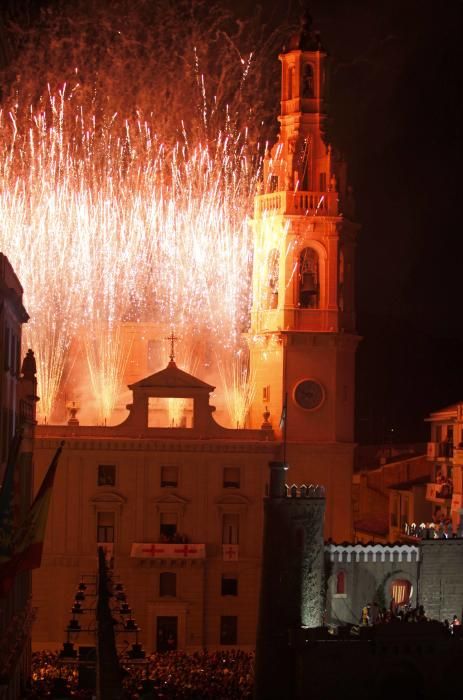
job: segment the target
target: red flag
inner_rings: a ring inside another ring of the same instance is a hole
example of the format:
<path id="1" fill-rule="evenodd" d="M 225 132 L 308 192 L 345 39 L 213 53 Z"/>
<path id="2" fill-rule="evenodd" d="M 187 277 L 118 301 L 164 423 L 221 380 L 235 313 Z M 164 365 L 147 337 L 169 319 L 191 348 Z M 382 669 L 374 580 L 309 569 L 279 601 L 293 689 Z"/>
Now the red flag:
<path id="1" fill-rule="evenodd" d="M 36 496 L 22 524 L 14 535 L 11 558 L 0 565 L 0 597 L 5 595 L 11 587 L 15 576 L 22 571 L 30 570 L 40 567 L 47 520 L 55 474 L 59 459 L 64 443 L 63 441 L 55 454 Z"/>

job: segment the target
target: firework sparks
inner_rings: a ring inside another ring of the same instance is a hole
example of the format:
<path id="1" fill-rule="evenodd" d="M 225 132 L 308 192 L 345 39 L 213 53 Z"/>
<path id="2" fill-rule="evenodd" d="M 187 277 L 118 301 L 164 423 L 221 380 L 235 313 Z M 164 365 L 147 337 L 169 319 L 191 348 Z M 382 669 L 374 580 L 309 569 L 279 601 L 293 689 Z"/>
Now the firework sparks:
<path id="1" fill-rule="evenodd" d="M 243 144 L 229 134 L 219 134 L 214 149 L 200 145 L 196 149 L 176 146 L 168 156 L 146 125 L 137 124 L 133 134 L 124 123 L 125 140 L 110 133 L 94 131 L 93 120 L 73 111 L 73 105 L 63 89 L 57 99 L 52 96 L 46 110 L 34 117 L 27 132 L 18 128 L 18 116 L 0 121 L 1 150 L 3 155 L 0 199 L 3 215 L 0 227 L 0 244 L 23 280 L 27 304 L 33 320 L 26 331 L 26 342 L 37 351 L 42 420 L 52 415 L 72 338 L 83 333 L 90 379 L 98 405 L 99 421 L 110 420 L 124 372 L 128 348 L 123 343 L 119 327 L 124 320 L 166 321 L 180 329 L 187 340 L 207 333 L 211 343 L 227 352 L 235 348 L 247 323 L 249 307 L 250 234 L 246 219 L 255 184 Z"/>

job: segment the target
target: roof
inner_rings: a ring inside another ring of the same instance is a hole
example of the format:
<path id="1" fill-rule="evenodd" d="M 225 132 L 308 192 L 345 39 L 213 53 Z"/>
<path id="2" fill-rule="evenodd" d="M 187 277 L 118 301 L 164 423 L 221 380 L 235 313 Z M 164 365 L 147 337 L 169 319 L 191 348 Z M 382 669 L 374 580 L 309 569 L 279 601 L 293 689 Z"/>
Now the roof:
<path id="1" fill-rule="evenodd" d="M 441 415 L 443 420 L 450 414 L 457 414 L 458 406 L 462 403 L 461 401 L 444 407 L 435 411 L 431 412 L 427 418 L 425 418 L 425 422 L 437 422 Z"/>
<path id="2" fill-rule="evenodd" d="M 213 391 L 215 387 L 206 383 L 190 374 L 178 368 L 174 361 L 170 361 L 166 368 L 147 377 L 133 384 L 129 385 L 129 389 L 150 388 L 166 388 L 164 387 L 177 388 L 200 389 L 210 392 Z"/>
<path id="3" fill-rule="evenodd" d="M 429 474 L 425 474 L 417 477 L 413 479 L 407 481 L 389 485 L 388 488 L 398 490 L 406 490 L 414 486 L 422 485 L 426 484 L 432 480 Z"/>

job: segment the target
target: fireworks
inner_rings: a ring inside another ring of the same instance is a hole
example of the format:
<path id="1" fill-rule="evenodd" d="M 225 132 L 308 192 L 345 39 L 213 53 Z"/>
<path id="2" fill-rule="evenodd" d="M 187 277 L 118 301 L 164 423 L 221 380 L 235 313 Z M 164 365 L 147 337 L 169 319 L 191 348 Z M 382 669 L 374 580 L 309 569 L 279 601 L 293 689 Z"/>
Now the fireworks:
<path id="1" fill-rule="evenodd" d="M 192 355 L 199 344 L 207 358 L 218 358 L 232 425 L 243 424 L 246 416 L 229 397 L 241 389 L 249 394 L 250 378 L 223 367 L 228 363 L 246 363 L 241 334 L 248 329 L 251 294 L 252 235 L 248 224 L 260 169 L 260 147 L 256 137 L 270 108 L 265 95 L 274 94 L 274 58 L 282 36 L 266 34 L 257 13 L 250 24 L 237 23 L 234 36 L 228 11 L 204 2 L 190 12 L 188 0 L 183 11 L 169 3 L 108 3 L 89 13 L 84 0 L 69 15 L 49 13 L 38 31 L 21 38 L 22 52 L 3 81 L 11 87 L 0 115 L 0 249 L 8 256 L 23 285 L 30 321 L 25 328 L 25 344 L 34 349 L 37 358 L 40 420 L 57 420 L 57 405 L 77 400 L 85 407 L 75 383 L 66 388 L 76 367 L 86 366 L 86 376 L 79 379 L 90 387 L 95 400 L 94 422 L 110 423 L 120 391 L 126 363 L 140 323 L 158 324 L 161 339 L 165 328 L 175 328 L 183 355 Z M 204 77 L 200 66 L 209 66 L 209 75 Z"/>
<path id="2" fill-rule="evenodd" d="M 45 112 L 33 117 L 28 132 L 18 130 L 18 115 L 0 115 L 0 139 L 2 156 L 0 245 L 11 261 L 24 285 L 26 305 L 33 321 L 26 327 L 26 343 L 37 352 L 41 418 L 50 418 L 64 374 L 71 341 L 76 335 L 83 340 L 92 387 L 98 403 L 99 422 L 109 421 L 119 390 L 129 350 L 120 333 L 121 322 L 142 320 L 163 321 L 176 328 L 188 343 L 206 333 L 213 345 L 229 352 L 237 347 L 248 318 L 251 251 L 250 233 L 246 218 L 252 200 L 256 174 L 250 166 L 244 145 L 230 134 L 219 134 L 213 149 L 200 145 L 194 149 L 177 146 L 168 155 L 146 124 L 137 124 L 134 135 L 125 124 L 125 142 L 108 132 L 92 131 L 92 120 L 73 112 L 72 97 L 63 90 L 57 99 L 50 95 L 50 123 Z"/>

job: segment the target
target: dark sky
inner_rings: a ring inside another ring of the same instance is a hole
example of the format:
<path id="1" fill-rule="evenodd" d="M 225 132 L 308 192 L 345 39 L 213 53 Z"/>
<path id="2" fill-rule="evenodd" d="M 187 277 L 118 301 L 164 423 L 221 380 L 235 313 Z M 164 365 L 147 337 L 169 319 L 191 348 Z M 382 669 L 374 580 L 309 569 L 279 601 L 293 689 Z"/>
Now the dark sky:
<path id="1" fill-rule="evenodd" d="M 357 438 L 360 442 L 407 441 L 426 440 L 427 428 L 422 419 L 431 411 L 463 398 L 463 326 L 459 309 L 463 304 L 461 265 L 463 259 L 460 178 L 463 115 L 461 105 L 463 58 L 463 5 L 455 0 L 312 0 L 310 10 L 332 60 L 331 107 L 335 143 L 346 156 L 362 228 L 357 249 L 357 292 L 358 330 L 363 339 L 357 356 Z M 271 24 L 299 13 L 299 2 L 268 0 L 263 3 Z M 253 12 L 255 3 L 248 0 L 227 0 L 237 15 Z M 13 5 L 38 7 L 41 0 L 5 0 Z"/>

